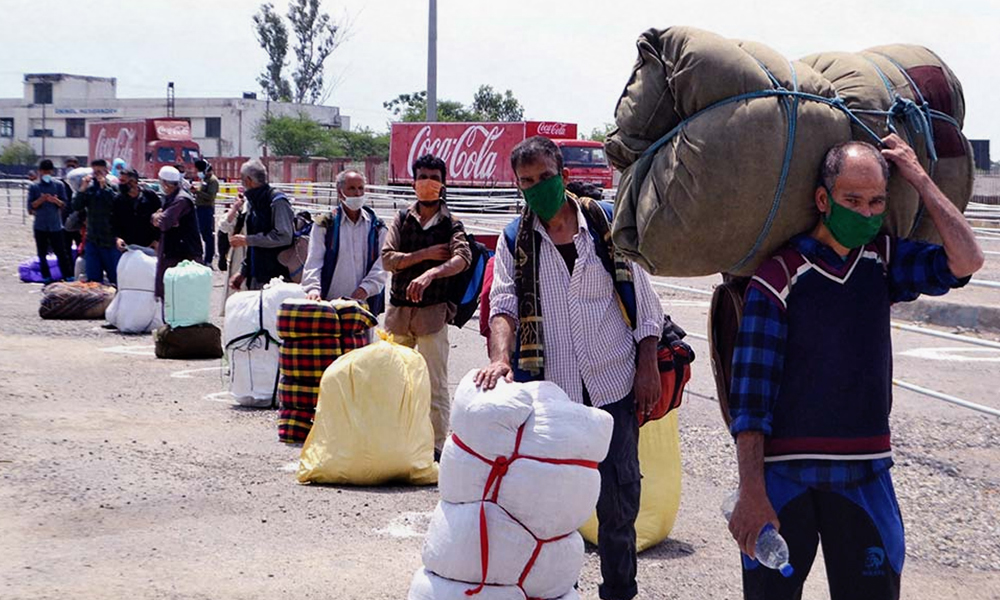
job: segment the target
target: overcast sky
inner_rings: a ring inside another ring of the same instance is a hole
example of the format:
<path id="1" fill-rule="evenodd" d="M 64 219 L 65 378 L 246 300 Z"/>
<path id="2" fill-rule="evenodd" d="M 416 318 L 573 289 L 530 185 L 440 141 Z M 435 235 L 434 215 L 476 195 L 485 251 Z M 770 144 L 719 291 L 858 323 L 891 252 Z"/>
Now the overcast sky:
<path id="1" fill-rule="evenodd" d="M 635 59 L 635 37 L 646 28 L 689 24 L 730 37 L 762 41 L 792 59 L 825 50 L 853 51 L 888 43 L 915 43 L 930 47 L 951 66 L 963 83 L 967 108 L 965 131 L 967 137 L 992 139 L 994 159 L 1000 154 L 1000 75 L 1000 0 L 910 0 L 903 2 L 880 0 L 801 0 L 668 2 L 661 0 L 439 0 L 438 95 L 468 104 L 480 83 L 512 90 L 524 107 L 526 119 L 577 121 L 583 133 L 612 120 L 614 108 Z M 117 77 L 119 97 L 156 97 L 164 95 L 167 80 L 175 81 L 178 97 L 238 96 L 244 91 L 259 91 L 255 79 L 267 61 L 254 36 L 251 19 L 260 3 L 252 0 L 90 0 L 84 3 L 50 0 L 0 0 L 0 15 L 5 23 L 0 34 L 0 97 L 21 97 L 24 72 L 59 72 Z M 327 102 L 340 108 L 357 125 L 385 131 L 390 115 L 381 107 L 384 100 L 426 88 L 427 0 L 324 0 L 324 9 L 334 17 L 351 21 L 351 36 L 326 64 L 326 80 L 338 82 Z M 274 1 L 279 12 L 286 12 L 287 0 Z"/>

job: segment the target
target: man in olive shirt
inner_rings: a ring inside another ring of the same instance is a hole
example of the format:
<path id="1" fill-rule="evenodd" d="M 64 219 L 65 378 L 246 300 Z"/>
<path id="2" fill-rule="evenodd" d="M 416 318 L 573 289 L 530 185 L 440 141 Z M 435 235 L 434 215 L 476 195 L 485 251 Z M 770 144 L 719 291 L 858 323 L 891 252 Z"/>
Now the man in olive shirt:
<path id="1" fill-rule="evenodd" d="M 383 269 L 392 273 L 390 294 L 385 319 L 385 327 L 399 343 L 416 348 L 426 360 L 431 383 L 431 407 L 430 414 L 435 436 L 435 456 L 439 457 L 449 430 L 450 408 L 447 369 L 449 349 L 447 326 L 456 313 L 456 306 L 448 300 L 449 278 L 464 271 L 472 263 L 472 256 L 462 223 L 451 215 L 444 202 L 447 165 L 439 158 L 426 154 L 419 158 L 412 167 L 417 202 L 398 214 L 389 228 L 382 250 Z"/>
<path id="2" fill-rule="evenodd" d="M 214 236 L 215 224 L 215 210 L 214 206 L 219 189 L 219 182 L 213 171 L 211 164 L 203 159 L 197 159 L 194 164 L 197 171 L 197 177 L 195 199 L 195 205 L 199 229 L 204 247 L 204 265 L 211 267 L 215 248 Z"/>

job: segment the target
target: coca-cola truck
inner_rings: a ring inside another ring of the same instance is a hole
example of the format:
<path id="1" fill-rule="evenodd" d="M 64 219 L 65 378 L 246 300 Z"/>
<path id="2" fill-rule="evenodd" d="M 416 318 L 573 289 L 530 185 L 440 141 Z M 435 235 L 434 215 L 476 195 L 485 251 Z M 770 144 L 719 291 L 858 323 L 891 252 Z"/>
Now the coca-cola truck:
<path id="1" fill-rule="evenodd" d="M 602 143 L 577 139 L 577 125 L 572 123 L 532 121 L 485 123 L 455 122 L 391 123 L 389 178 L 390 184 L 405 185 L 412 182 L 411 166 L 417 158 L 425 154 L 431 154 L 442 158 L 448 167 L 447 184 L 454 187 L 516 187 L 516 180 L 509 161 L 510 153 L 517 144 L 528 137 L 539 135 L 551 138 L 562 151 L 565 168 L 569 169 L 570 179 L 596 184 L 603 188 L 612 188 L 613 172 L 606 159 Z"/>
<path id="2" fill-rule="evenodd" d="M 130 168 L 135 168 L 143 178 L 155 178 L 162 166 L 174 166 L 182 162 L 188 169 L 200 156 L 200 146 L 192 140 L 190 122 L 184 119 L 172 118 L 155 118 L 140 120 L 114 120 L 89 122 L 89 156 L 91 160 L 103 157 L 110 165 L 115 158 L 122 158 Z"/>

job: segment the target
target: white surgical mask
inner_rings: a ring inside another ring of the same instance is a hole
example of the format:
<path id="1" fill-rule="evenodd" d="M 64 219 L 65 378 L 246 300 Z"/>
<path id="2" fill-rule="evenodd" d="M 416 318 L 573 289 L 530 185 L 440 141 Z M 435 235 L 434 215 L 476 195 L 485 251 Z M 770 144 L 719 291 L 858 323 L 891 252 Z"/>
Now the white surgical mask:
<path id="1" fill-rule="evenodd" d="M 363 195 L 355 197 L 344 197 L 341 202 L 348 208 L 352 210 L 359 210 L 365 205 L 367 200 L 366 195 Z"/>

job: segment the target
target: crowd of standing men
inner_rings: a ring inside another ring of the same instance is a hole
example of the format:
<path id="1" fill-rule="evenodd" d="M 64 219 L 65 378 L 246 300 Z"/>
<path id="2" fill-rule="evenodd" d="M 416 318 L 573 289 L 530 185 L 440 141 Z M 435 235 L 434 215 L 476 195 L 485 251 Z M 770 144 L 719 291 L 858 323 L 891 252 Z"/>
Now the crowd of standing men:
<path id="1" fill-rule="evenodd" d="M 904 549 L 902 521 L 889 474 L 892 353 L 890 349 L 889 304 L 962 287 L 983 264 L 983 255 L 967 222 L 926 174 L 909 147 L 893 134 L 879 148 L 860 142 L 837 145 L 826 154 L 815 193 L 816 227 L 794 238 L 750 279 L 743 321 L 736 342 L 729 409 L 739 462 L 741 487 L 729 527 L 742 552 L 745 598 L 799 598 L 818 546 L 822 542 L 832 598 L 898 599 Z M 609 412 L 614 423 L 609 455 L 600 465 L 601 487 L 597 507 L 603 600 L 629 600 L 637 595 L 635 529 L 641 485 L 638 445 L 639 425 L 662 393 L 656 351 L 665 320 L 647 273 L 620 255 L 610 236 L 610 208 L 566 189 L 570 177 L 556 144 L 537 136 L 519 144 L 509 157 L 526 205 L 498 242 L 489 302 L 489 364 L 476 374 L 477 385 L 489 390 L 500 380 L 547 380 L 559 384 L 574 401 Z M 450 403 L 448 387 L 448 325 L 456 310 L 449 298 L 449 280 L 471 266 L 472 256 L 463 225 L 446 207 L 447 167 L 441 159 L 427 154 L 412 164 L 416 201 L 386 224 L 368 205 L 363 174 L 346 170 L 337 179 L 338 205 L 314 221 L 302 275 L 302 287 L 312 299 L 354 298 L 385 314 L 384 325 L 397 341 L 417 349 L 426 360 L 432 385 L 431 417 L 438 455 L 448 434 Z M 130 244 L 156 246 L 159 259 L 158 293 L 162 294 L 162 271 L 181 260 L 212 261 L 207 209 L 219 184 L 200 184 L 193 198 L 179 171 L 167 166 L 158 173 L 162 198 L 144 188 L 133 171 L 123 171 L 117 191 L 108 183 L 106 163 L 93 161 L 94 172 L 71 201 L 73 210 L 87 209 L 85 253 L 88 279 L 114 281 L 117 253 Z M 290 277 L 280 253 L 293 245 L 295 216 L 288 198 L 269 184 L 265 165 L 252 159 L 240 167 L 244 190 L 220 224 L 234 250 L 228 264 L 230 289 L 259 289 L 276 277 Z M 936 245 L 879 234 L 886 208 L 890 161 L 918 192 L 944 243 Z M 61 217 L 71 199 L 52 177 L 52 163 L 43 160 L 29 197 L 40 257 L 49 245 L 66 264 Z M 794 575 L 786 578 L 754 561 L 757 536 L 769 524 L 789 540 Z"/>

